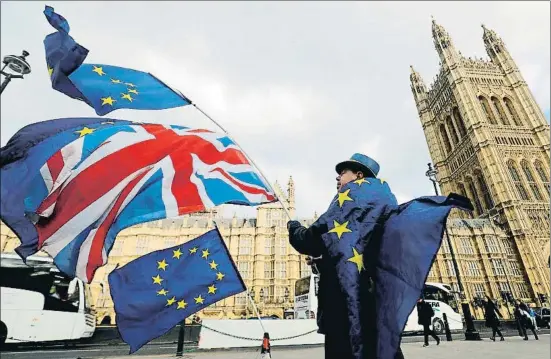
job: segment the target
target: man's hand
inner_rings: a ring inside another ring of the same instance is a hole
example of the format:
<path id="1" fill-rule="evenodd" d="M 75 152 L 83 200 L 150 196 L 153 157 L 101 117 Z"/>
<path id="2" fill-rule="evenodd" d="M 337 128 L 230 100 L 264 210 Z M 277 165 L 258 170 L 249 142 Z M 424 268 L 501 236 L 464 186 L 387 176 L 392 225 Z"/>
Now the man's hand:
<path id="1" fill-rule="evenodd" d="M 294 232 L 295 229 L 300 227 L 302 226 L 300 222 L 298 221 L 292 220 L 287 223 L 287 228 L 290 234 Z"/>

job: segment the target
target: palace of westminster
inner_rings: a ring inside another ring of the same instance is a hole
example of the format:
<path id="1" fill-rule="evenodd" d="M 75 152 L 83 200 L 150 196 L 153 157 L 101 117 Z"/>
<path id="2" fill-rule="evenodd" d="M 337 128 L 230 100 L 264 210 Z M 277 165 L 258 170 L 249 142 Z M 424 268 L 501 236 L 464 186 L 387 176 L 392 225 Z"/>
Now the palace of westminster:
<path id="1" fill-rule="evenodd" d="M 432 32 L 435 47 L 440 58 L 441 67 L 435 81 L 428 89 L 419 74 L 412 67 L 410 77 L 411 87 L 442 195 L 454 192 L 469 197 L 475 209 L 473 214 L 452 210 L 447 226 L 467 298 L 472 306 L 473 314 L 480 318 L 482 312 L 476 308 L 474 298 L 488 295 L 503 305 L 503 292 L 536 306 L 549 305 L 550 281 L 550 167 L 550 128 L 505 44 L 495 32 L 483 26 L 483 39 L 490 61 L 462 57 L 444 28 L 433 21 Z M 256 219 L 224 219 L 214 210 L 175 219 L 146 223 L 129 228 L 120 233 L 110 254 L 108 264 L 98 270 L 91 285 L 92 299 L 100 322 L 113 324 L 116 320 L 106 278 L 111 270 L 151 251 L 174 246 L 192 239 L 213 228 L 214 222 L 219 227 L 236 264 L 262 315 L 276 315 L 281 318 L 285 309 L 293 309 L 295 280 L 311 274 L 304 258 L 288 244 L 287 217 L 279 202 L 258 207 Z M 202 318 L 235 318 L 252 316 L 253 312 L 244 293 L 221 301 L 199 313 Z M 426 281 L 448 283 L 457 290 L 457 278 L 448 244 L 445 238 Z M 295 212 L 295 187 L 291 177 L 285 193 L 276 182 L 274 189 L 293 217 Z M 11 252 L 20 242 L 4 224 L 1 224 L 1 252 Z M 314 222 L 313 218 L 301 221 L 306 226 Z"/>

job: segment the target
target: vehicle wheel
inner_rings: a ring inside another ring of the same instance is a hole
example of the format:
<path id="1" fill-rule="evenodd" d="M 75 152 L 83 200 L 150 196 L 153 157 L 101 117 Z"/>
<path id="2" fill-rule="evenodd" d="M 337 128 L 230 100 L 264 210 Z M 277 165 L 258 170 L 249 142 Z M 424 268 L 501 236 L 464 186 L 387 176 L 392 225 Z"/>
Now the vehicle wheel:
<path id="1" fill-rule="evenodd" d="M 0 322 L 0 347 L 3 347 L 7 339 L 8 329 L 7 331 L 7 326 L 2 322 Z"/>
<path id="2" fill-rule="evenodd" d="M 433 321 L 433 328 L 434 332 L 438 335 L 442 334 L 444 331 L 444 323 L 438 318 Z"/>

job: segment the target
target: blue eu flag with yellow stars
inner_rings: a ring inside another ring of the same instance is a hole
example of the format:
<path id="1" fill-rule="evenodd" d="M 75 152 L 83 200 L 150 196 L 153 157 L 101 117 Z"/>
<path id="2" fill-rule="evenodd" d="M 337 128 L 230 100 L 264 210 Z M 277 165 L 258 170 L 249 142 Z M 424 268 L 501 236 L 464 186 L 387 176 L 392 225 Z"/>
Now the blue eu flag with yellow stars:
<path id="1" fill-rule="evenodd" d="M 473 210 L 469 199 L 458 195 L 421 197 L 399 206 L 387 182 L 378 178 L 363 178 L 348 183 L 340 189 L 328 209 L 307 231 L 308 235 L 301 236 L 291 235 L 291 245 L 302 254 L 325 257 L 321 262 L 320 277 L 331 286 L 329 294 L 320 294 L 320 303 L 324 302 L 321 316 L 318 320 L 320 331 L 336 345 L 336 349 L 343 357 L 359 359 L 371 358 L 382 359 L 394 359 L 399 347 L 401 335 L 407 320 L 420 295 L 431 266 L 442 241 L 446 220 L 452 208 Z"/>
<path id="2" fill-rule="evenodd" d="M 103 116 L 117 109 L 154 110 L 160 110 L 189 105 L 191 101 L 181 94 L 175 91 L 151 74 L 133 69 L 101 64 L 82 64 L 88 54 L 88 50 L 76 42 L 69 34 L 70 28 L 66 19 L 62 16 L 56 13 L 52 7 L 46 6 L 44 13 L 48 21 L 58 31 L 47 36 L 44 41 L 48 70 L 54 89 L 63 93 L 72 98 L 83 101 L 93 108 L 98 115 Z"/>
<path id="3" fill-rule="evenodd" d="M 186 318 L 200 310 L 225 298 L 245 291 L 246 287 L 232 259 L 219 231 L 215 228 L 195 239 L 178 246 L 153 252 L 141 257 L 110 273 L 108 279 L 117 319 L 117 325 L 122 339 L 130 345 L 131 354 L 153 339 L 162 335 Z"/>

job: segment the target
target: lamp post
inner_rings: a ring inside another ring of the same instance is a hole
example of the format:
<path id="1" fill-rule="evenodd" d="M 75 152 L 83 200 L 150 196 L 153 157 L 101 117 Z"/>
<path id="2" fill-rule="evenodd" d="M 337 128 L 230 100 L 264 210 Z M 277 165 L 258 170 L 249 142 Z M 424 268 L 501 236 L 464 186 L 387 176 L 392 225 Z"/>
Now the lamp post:
<path id="1" fill-rule="evenodd" d="M 289 298 L 289 291 L 287 287 L 285 287 L 284 298 L 283 315 L 283 319 L 287 319 L 286 316 L 287 307 Z"/>
<path id="2" fill-rule="evenodd" d="M 23 75 L 29 74 L 31 71 L 31 67 L 29 63 L 24 59 L 30 54 L 26 51 L 24 49 L 21 56 L 12 55 L 8 55 L 4 57 L 3 62 L 4 65 L 1 70 L 0 73 L 5 76 L 5 78 L 1 85 L 0 90 L 0 94 L 2 93 L 12 79 L 23 79 Z M 8 72 L 5 71 L 6 67 L 12 71 Z"/>
<path id="3" fill-rule="evenodd" d="M 465 340 L 481 340 L 479 332 L 475 329 L 473 320 L 470 309 L 469 303 L 466 299 L 464 288 L 461 279 L 459 269 L 446 224 L 444 224 L 445 234 L 453 264 L 456 277 L 458 283 L 461 301 L 461 305 L 467 327 L 465 333 Z M 428 163 L 428 169 L 425 174 L 433 184 L 436 196 L 439 196 L 436 176 L 438 171 L 432 167 L 432 163 Z"/>
<path id="4" fill-rule="evenodd" d="M 249 296 L 250 296 L 250 300 L 251 298 L 253 302 L 256 294 L 254 289 L 255 288 L 251 289 Z M 247 301 L 247 308 L 246 306 L 247 310 L 246 312 L 247 320 L 249 317 L 249 312 L 248 307 L 249 303 L 248 302 L 250 301 Z M 253 309 L 253 316 L 254 314 L 254 307 Z"/>
<path id="5" fill-rule="evenodd" d="M 262 310 L 264 306 L 264 290 L 265 289 L 261 288 L 259 294 L 260 299 L 259 308 L 261 304 L 262 305 L 262 309 L 259 309 L 259 311 L 263 311 Z"/>
<path id="6" fill-rule="evenodd" d="M 507 301 L 514 305 L 515 300 L 513 292 L 513 287 L 510 280 L 508 268 L 509 268 L 509 263 L 508 259 L 504 261 L 504 270 L 507 283 L 509 291 L 505 292 L 509 294 L 506 295 Z M 505 226 L 505 223 L 499 222 L 499 214 L 495 208 L 494 208 L 489 211 L 489 217 L 493 225 L 498 227 L 503 230 L 506 235 L 507 233 Z M 504 248 L 503 249 L 499 240 L 497 242 L 499 246 L 501 251 L 507 256 L 508 256 Z M 509 305 L 507 308 L 510 318 L 511 314 L 509 310 Z M 507 234 L 507 240 L 509 237 Z M 497 234 L 496 239 L 497 241 Z M 495 235 L 495 229 L 494 232 Z M 510 295 L 510 300 L 509 298 Z"/>

